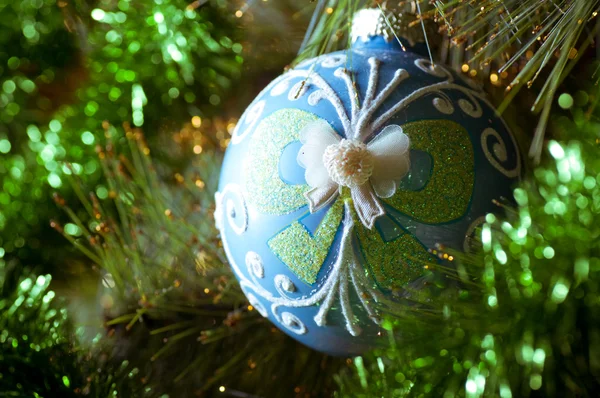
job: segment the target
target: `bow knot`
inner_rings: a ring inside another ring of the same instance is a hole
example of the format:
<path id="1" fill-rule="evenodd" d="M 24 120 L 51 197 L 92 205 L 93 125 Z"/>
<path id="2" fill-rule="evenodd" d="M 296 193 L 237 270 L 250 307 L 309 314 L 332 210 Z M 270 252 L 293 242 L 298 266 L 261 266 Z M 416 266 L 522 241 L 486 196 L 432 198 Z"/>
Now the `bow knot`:
<path id="1" fill-rule="evenodd" d="M 400 126 L 394 125 L 387 126 L 368 144 L 355 140 L 342 139 L 327 122 L 320 120 L 308 125 L 301 131 L 300 138 L 303 145 L 298 155 L 298 163 L 306 169 L 305 174 L 306 183 L 312 188 L 305 194 L 311 212 L 315 212 L 337 199 L 341 187 L 349 187 L 355 209 L 363 225 L 371 230 L 377 218 L 385 213 L 379 198 L 388 198 L 394 194 L 401 179 L 407 174 L 410 167 L 409 148 L 411 142 Z"/>
<path id="2" fill-rule="evenodd" d="M 374 160 L 366 145 L 357 141 L 342 139 L 338 144 L 334 144 L 327 147 L 323 155 L 323 161 L 330 177 L 338 185 L 352 188 L 360 186 L 368 182 L 373 172 L 374 166 Z"/>

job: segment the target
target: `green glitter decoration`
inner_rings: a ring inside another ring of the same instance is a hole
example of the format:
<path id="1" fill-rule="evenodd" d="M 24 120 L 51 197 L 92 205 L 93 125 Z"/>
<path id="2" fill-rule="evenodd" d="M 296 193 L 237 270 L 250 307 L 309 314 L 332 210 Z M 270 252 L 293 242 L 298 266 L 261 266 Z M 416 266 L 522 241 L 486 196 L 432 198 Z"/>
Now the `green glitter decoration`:
<path id="1" fill-rule="evenodd" d="M 420 222 L 435 224 L 455 220 L 465 214 L 472 194 L 474 183 L 474 155 L 468 132 L 461 126 L 454 122 L 445 120 L 429 120 L 410 123 L 402 126 L 403 130 L 411 138 L 411 149 L 427 152 L 432 157 L 432 168 L 431 175 L 425 186 L 417 191 L 400 190 L 391 198 L 386 200 L 390 205 Z M 438 262 L 415 237 L 406 231 L 402 233 L 392 241 L 386 243 L 377 231 L 371 231 L 361 226 L 360 222 L 356 222 L 360 246 L 369 272 L 380 288 L 391 289 L 402 287 L 424 274 L 424 265 Z"/>
<path id="2" fill-rule="evenodd" d="M 269 241 L 268 244 L 272 251 L 304 282 L 311 285 L 315 283 L 319 272 L 328 254 L 343 217 L 344 200 L 338 199 L 331 207 L 322 221 L 313 238 L 307 229 L 297 221 L 293 223 L 286 229 Z"/>
<path id="3" fill-rule="evenodd" d="M 355 223 L 360 243 L 360 248 L 369 273 L 380 288 L 385 289 L 392 289 L 401 287 L 413 281 L 424 274 L 424 266 L 429 263 L 436 263 L 437 261 L 414 236 L 407 232 L 400 235 L 394 241 L 384 242 L 378 230 L 371 231 L 361 225 L 357 219 Z"/>
<path id="4" fill-rule="evenodd" d="M 386 202 L 423 223 L 441 223 L 454 220 L 465 214 L 472 194 L 474 182 L 474 157 L 469 135 L 463 127 L 451 121 L 434 120 L 414 122 L 403 126 L 404 131 L 411 139 L 411 149 L 424 151 L 432 157 L 432 174 L 424 188 L 418 191 L 399 191 Z M 299 139 L 299 131 L 309 122 L 315 120 L 315 116 L 303 111 L 287 109 L 275 113 L 264 120 L 258 127 L 249 152 L 247 186 L 249 200 L 263 212 L 277 215 L 289 213 L 305 205 L 307 200 L 302 196 L 307 186 L 294 186 L 284 183 L 279 176 L 279 158 L 288 144 Z M 437 261 L 416 238 L 406 231 L 392 241 L 386 243 L 377 231 L 371 231 L 361 226 L 360 221 L 355 220 L 361 250 L 369 272 L 377 284 L 383 289 L 391 289 L 401 287 L 423 275 L 425 265 Z M 297 221 L 270 241 L 269 246 L 273 251 L 300 279 L 309 284 L 313 284 L 331 245 L 340 220 L 335 219 L 335 229 L 329 225 L 333 206 L 314 237 Z M 339 198 L 335 206 L 341 206 L 343 199 Z M 330 228 L 322 235 L 323 228 Z"/>
<path id="5" fill-rule="evenodd" d="M 410 137 L 411 143 L 411 149 L 424 151 L 432 157 L 432 172 L 429 180 L 423 189 L 416 191 L 398 190 L 394 196 L 384 200 L 398 210 L 423 223 L 434 224 L 448 222 L 459 218 L 464 215 L 467 210 L 472 195 L 474 184 L 474 157 L 472 145 L 467 131 L 457 123 L 446 120 L 425 120 L 406 124 L 402 126 L 404 133 Z"/>
<path id="6" fill-rule="evenodd" d="M 277 215 L 287 214 L 306 205 L 306 200 L 303 195 L 307 189 L 307 185 L 290 185 L 281 180 L 279 173 L 279 161 L 285 147 L 291 143 L 300 139 L 299 133 L 307 124 L 318 119 L 315 115 L 304 111 L 293 109 L 284 109 L 276 112 L 261 121 L 251 139 L 244 169 L 246 170 L 246 187 L 249 204 L 253 205 L 262 213 Z"/>

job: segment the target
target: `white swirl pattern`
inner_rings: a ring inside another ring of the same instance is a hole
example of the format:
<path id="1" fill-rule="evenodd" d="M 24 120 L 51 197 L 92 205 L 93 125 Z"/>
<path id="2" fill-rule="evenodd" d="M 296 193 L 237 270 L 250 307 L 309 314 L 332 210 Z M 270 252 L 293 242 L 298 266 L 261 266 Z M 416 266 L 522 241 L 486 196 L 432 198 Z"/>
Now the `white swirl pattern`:
<path id="1" fill-rule="evenodd" d="M 266 104 L 267 103 L 263 100 L 257 102 L 250 106 L 241 119 L 234 130 L 231 141 L 234 145 L 240 143 L 253 129 L 260 118 L 264 110 Z M 242 126 L 244 126 L 243 132 L 239 132 L 242 130 Z"/>
<path id="2" fill-rule="evenodd" d="M 307 334 L 307 329 L 305 324 L 295 315 L 289 312 L 284 312 L 281 314 L 282 324 L 287 327 L 287 329 L 299 335 Z"/>
<path id="3" fill-rule="evenodd" d="M 251 273 L 258 278 L 264 278 L 264 266 L 261 258 L 259 254 L 255 252 L 251 251 L 246 254 L 245 262 L 248 268 Z"/>
<path id="4" fill-rule="evenodd" d="M 323 60 L 322 59 L 321 65 L 325 68 L 335 68 L 340 66 L 346 63 L 347 59 L 346 55 L 344 54 L 332 54 L 330 55 L 326 55 L 322 56 Z"/>
<path id="5" fill-rule="evenodd" d="M 519 155 L 518 157 L 518 151 L 514 162 L 515 164 L 513 168 L 507 168 L 500 163 L 505 163 L 508 159 L 507 153 L 508 153 L 506 144 L 504 140 L 496 130 L 492 128 L 486 128 L 481 135 L 481 143 L 483 151 L 487 159 L 496 169 L 509 178 L 514 178 L 520 176 L 521 172 L 521 160 Z M 491 136 L 495 138 L 497 142 L 493 143 L 492 151 L 489 150 Z M 515 140 L 511 135 L 510 137 L 515 148 L 518 148 Z"/>
<path id="6" fill-rule="evenodd" d="M 435 108 L 440 112 L 444 114 L 449 115 L 454 113 L 455 109 L 451 102 L 448 98 L 444 97 L 435 97 L 432 102 Z"/>
<path id="7" fill-rule="evenodd" d="M 439 64 L 432 64 L 431 61 L 423 58 L 414 61 L 414 63 L 419 69 L 428 74 L 432 75 L 436 77 L 444 78 L 452 75 Z"/>
<path id="8" fill-rule="evenodd" d="M 275 276 L 274 281 L 276 289 L 282 297 L 288 297 L 287 294 L 292 293 L 296 291 L 296 287 L 290 278 L 284 275 L 279 274 Z"/>
<path id="9" fill-rule="evenodd" d="M 474 118 L 479 118 L 482 116 L 483 112 L 482 108 L 481 108 L 477 102 L 470 102 L 462 98 L 458 100 L 458 104 L 462 111 L 468 115 Z"/>
<path id="10" fill-rule="evenodd" d="M 288 95 L 288 100 L 292 101 L 296 101 L 300 99 L 300 98 L 304 96 L 308 89 L 308 85 L 307 81 L 301 81 L 297 83 L 296 83 L 289 92 Z"/>
<path id="11" fill-rule="evenodd" d="M 248 214 L 244 196 L 242 189 L 237 184 L 227 184 L 221 193 L 217 192 L 215 195 L 216 202 L 215 219 L 216 225 L 218 229 L 222 230 L 223 226 L 222 220 L 223 216 L 222 211 L 225 210 L 227 218 L 231 227 L 236 234 L 240 235 L 244 233 L 248 226 Z M 225 203 L 224 198 L 230 194 L 234 196 L 241 205 L 236 207 L 235 201 L 230 197 Z M 241 220 L 241 224 L 236 224 L 236 219 Z"/>
<path id="12" fill-rule="evenodd" d="M 264 305 L 257 299 L 255 295 L 249 292 L 245 291 L 244 291 L 249 303 L 264 317 L 268 317 L 268 312 Z"/>
<path id="13" fill-rule="evenodd" d="M 287 92 L 288 92 L 289 86 L 289 81 L 285 80 L 272 87 L 274 88 L 270 91 L 270 95 L 273 97 L 279 96 Z"/>

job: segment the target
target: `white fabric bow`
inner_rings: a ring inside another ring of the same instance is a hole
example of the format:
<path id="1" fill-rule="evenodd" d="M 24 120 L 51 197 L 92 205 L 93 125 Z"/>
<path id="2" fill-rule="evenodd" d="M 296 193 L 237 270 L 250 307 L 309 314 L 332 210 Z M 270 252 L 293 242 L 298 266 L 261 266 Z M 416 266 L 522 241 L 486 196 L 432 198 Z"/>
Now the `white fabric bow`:
<path id="1" fill-rule="evenodd" d="M 300 132 L 300 139 L 303 145 L 298 154 L 298 162 L 305 170 L 306 183 L 312 188 L 304 194 L 308 202 L 310 211 L 314 213 L 335 200 L 344 186 L 349 188 L 357 214 L 365 227 L 372 229 L 377 218 L 386 213 L 378 198 L 388 198 L 394 194 L 401 179 L 407 174 L 410 167 L 409 149 L 411 144 L 409 138 L 397 124 L 385 127 L 377 137 L 367 144 L 356 140 L 347 140 L 339 136 L 327 122 L 320 120 L 309 124 Z"/>

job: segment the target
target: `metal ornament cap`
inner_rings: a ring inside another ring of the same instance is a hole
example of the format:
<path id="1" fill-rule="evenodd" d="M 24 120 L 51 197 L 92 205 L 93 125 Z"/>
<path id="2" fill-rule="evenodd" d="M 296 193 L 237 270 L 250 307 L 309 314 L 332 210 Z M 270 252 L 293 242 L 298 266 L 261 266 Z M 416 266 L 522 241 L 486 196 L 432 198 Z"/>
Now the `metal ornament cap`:
<path id="1" fill-rule="evenodd" d="M 357 11 L 353 18 L 351 33 L 352 42 L 354 43 L 358 41 L 367 42 L 376 37 L 381 37 L 388 43 L 395 41 L 399 41 L 402 47 L 418 47 L 426 42 L 425 35 L 428 37 L 430 42 L 436 42 L 435 38 L 438 37 L 436 24 L 429 20 L 424 20 L 425 32 L 419 20 L 416 4 L 414 1 L 405 2 L 401 2 L 397 1 L 385 1 L 379 6 L 372 8 L 367 8 Z"/>

